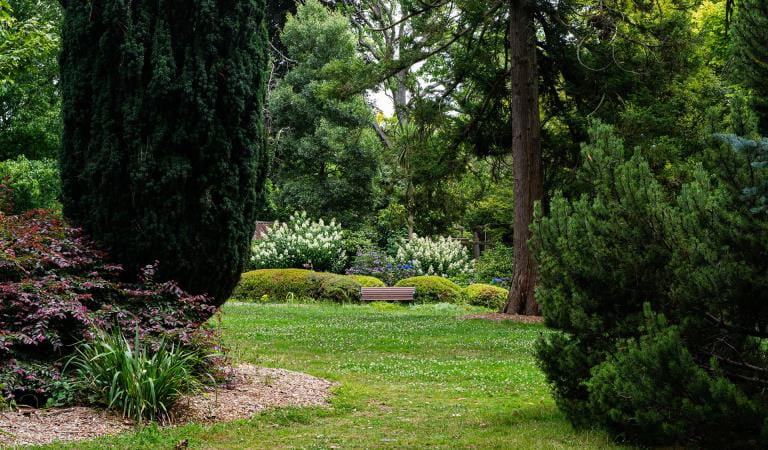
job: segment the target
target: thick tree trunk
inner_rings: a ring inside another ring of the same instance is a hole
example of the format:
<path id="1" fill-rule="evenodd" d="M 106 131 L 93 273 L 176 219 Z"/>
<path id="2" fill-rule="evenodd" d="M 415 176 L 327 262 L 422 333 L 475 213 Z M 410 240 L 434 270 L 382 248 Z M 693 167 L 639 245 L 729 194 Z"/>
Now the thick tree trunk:
<path id="1" fill-rule="evenodd" d="M 534 296 L 534 292 L 538 274 L 536 264 L 528 244 L 531 235 L 530 228 L 533 219 L 534 203 L 542 199 L 543 193 L 540 133 L 540 120 L 538 100 L 538 79 L 536 57 L 536 35 L 532 0 L 510 0 L 510 18 L 509 27 L 511 66 L 511 79 L 512 93 L 511 104 L 513 140 L 512 147 L 514 174 L 514 202 L 515 211 L 514 234 L 514 255 L 515 263 L 511 289 L 508 301 L 502 312 L 513 314 L 539 315 L 539 307 Z"/>

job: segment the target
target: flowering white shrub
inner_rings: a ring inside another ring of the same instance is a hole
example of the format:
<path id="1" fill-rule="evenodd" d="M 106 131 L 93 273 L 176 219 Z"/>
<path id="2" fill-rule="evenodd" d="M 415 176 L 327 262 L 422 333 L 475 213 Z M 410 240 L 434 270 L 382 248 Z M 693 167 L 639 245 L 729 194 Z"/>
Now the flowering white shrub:
<path id="1" fill-rule="evenodd" d="M 340 272 L 345 267 L 347 256 L 343 247 L 341 226 L 333 220 L 327 224 L 321 219 L 317 223 L 308 218 L 306 212 L 292 214 L 288 222 L 283 223 L 279 222 L 268 228 L 261 240 L 254 241 L 252 249 L 251 264 L 255 269 L 270 268 L 313 268 L 314 270 Z"/>
<path id="2" fill-rule="evenodd" d="M 458 275 L 470 273 L 473 269 L 473 264 L 466 249 L 458 240 L 444 237 L 432 238 L 415 236 L 410 240 L 404 240 L 398 246 L 396 254 L 396 260 L 410 264 L 417 275 L 437 275 L 445 277 L 453 277 Z"/>

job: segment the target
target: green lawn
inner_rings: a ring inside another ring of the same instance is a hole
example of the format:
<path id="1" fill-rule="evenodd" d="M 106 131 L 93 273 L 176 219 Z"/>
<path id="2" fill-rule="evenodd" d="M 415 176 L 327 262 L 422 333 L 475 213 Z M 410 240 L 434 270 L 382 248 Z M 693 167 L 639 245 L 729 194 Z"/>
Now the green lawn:
<path id="1" fill-rule="evenodd" d="M 147 428 L 140 432 L 72 445 L 78 448 L 173 448 L 176 443 L 187 438 L 191 448 L 257 448 L 286 447 L 317 448 L 382 447 L 565 448 L 615 448 L 601 432 L 574 431 L 555 406 L 531 353 L 535 340 L 544 330 L 542 326 L 457 319 L 463 312 L 448 308 L 422 307 L 382 311 L 369 306 L 231 304 L 224 308 L 223 321 L 224 335 L 236 359 L 255 364 L 301 371 L 340 382 L 331 408 L 273 410 L 249 420 L 207 427 L 192 425 L 171 429 Z"/>

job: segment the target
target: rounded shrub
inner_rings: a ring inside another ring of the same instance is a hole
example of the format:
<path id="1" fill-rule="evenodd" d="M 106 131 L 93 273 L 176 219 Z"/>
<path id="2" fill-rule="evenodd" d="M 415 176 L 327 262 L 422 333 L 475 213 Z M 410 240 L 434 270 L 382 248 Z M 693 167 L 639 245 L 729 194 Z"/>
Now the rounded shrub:
<path id="1" fill-rule="evenodd" d="M 361 284 L 356 281 L 351 277 L 342 275 L 335 275 L 337 276 L 324 277 L 321 279 L 317 293 L 317 297 L 324 300 L 328 300 L 341 303 L 359 302 L 361 295 Z"/>
<path id="2" fill-rule="evenodd" d="M 509 291 L 506 289 L 491 285 L 485 284 L 473 284 L 464 289 L 464 294 L 468 301 L 471 305 L 480 306 L 497 310 L 501 309 L 502 307 L 507 301 Z"/>
<path id="3" fill-rule="evenodd" d="M 358 283 L 363 287 L 386 287 L 386 283 L 378 278 L 372 276 L 360 275 L 350 275 L 347 277 L 351 278 Z"/>
<path id="4" fill-rule="evenodd" d="M 266 295 L 270 301 L 282 301 L 290 296 L 301 297 L 314 297 L 318 284 L 318 273 L 303 269 L 262 269 L 244 273 L 231 298 L 239 300 L 251 300 L 258 299 Z"/>
<path id="5" fill-rule="evenodd" d="M 323 272 L 318 272 L 302 269 L 260 269 L 243 274 L 241 280 L 231 299 L 246 301 L 281 302 L 291 298 L 300 299 L 305 298 L 329 300 L 343 303 L 354 302 L 360 300 L 360 290 L 362 285 L 352 277 Z"/>
<path id="6" fill-rule="evenodd" d="M 416 287 L 415 297 L 415 301 L 419 303 L 457 303 L 461 298 L 462 290 L 460 286 L 445 278 L 437 276 L 419 276 L 402 280 L 395 285 L 398 287 Z"/>

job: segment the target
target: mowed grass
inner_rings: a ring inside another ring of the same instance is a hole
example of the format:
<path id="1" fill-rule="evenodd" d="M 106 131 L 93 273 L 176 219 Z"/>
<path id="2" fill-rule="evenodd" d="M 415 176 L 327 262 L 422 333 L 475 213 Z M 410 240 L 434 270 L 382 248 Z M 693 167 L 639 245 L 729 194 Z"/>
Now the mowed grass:
<path id="1" fill-rule="evenodd" d="M 268 411 L 249 420 L 211 426 L 190 425 L 171 429 L 145 428 L 139 432 L 74 444 L 71 448 L 171 448 L 185 439 L 190 448 L 382 448 L 615 448 L 608 438 L 600 432 L 574 430 L 555 406 L 532 352 L 535 340 L 545 331 L 543 326 L 459 319 L 466 312 L 452 307 L 377 308 L 372 306 L 226 304 L 220 326 L 236 360 L 261 365 L 305 372 L 338 382 L 331 408 L 283 409 Z"/>

